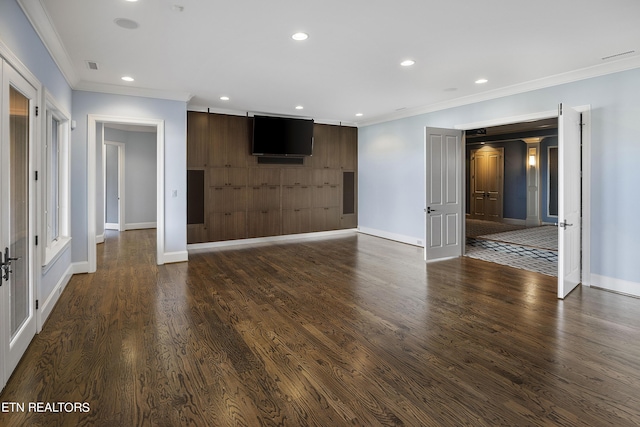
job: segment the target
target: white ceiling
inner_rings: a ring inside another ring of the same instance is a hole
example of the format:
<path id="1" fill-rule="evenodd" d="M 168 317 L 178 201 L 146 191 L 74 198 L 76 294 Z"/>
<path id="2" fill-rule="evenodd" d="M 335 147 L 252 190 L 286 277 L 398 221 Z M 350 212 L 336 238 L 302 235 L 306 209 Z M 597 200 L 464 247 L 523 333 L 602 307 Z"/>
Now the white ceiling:
<path id="1" fill-rule="evenodd" d="M 74 89 L 133 94 L 188 101 L 189 109 L 308 116 L 320 121 L 365 124 L 519 92 L 615 71 L 640 67 L 640 0 L 351 0 L 246 0 L 224 1 L 202 0 L 91 0 L 18 0 Z M 140 23 L 136 30 L 123 29 L 113 22 L 122 17 Z M 310 34 L 305 42 L 292 41 L 291 35 L 299 30 Z M 411 67 L 401 67 L 400 61 L 410 58 L 417 62 Z M 85 61 L 97 61 L 100 70 L 89 70 Z M 126 74 L 135 78 L 133 83 L 124 83 L 120 78 Z M 630 51 L 635 52 L 605 60 L 601 58 Z M 483 85 L 473 83 L 481 77 L 489 80 Z M 220 101 L 222 95 L 230 97 L 230 101 Z"/>

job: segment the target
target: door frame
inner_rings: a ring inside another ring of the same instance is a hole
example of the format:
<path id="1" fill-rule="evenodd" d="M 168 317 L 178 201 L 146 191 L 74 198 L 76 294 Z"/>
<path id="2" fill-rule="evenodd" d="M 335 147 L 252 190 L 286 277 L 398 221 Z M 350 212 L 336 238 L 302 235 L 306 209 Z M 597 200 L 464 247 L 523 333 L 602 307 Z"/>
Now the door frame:
<path id="1" fill-rule="evenodd" d="M 103 214 L 104 218 L 103 222 L 105 229 L 117 230 L 121 232 L 126 230 L 125 226 L 126 222 L 125 214 L 126 200 L 125 171 L 125 143 L 103 140 L 102 149 L 102 170 L 103 184 L 104 210 Z M 107 227 L 106 214 L 107 199 L 106 188 L 106 177 L 107 171 L 106 150 L 108 145 L 115 146 L 117 149 L 118 167 L 117 175 L 118 183 L 118 220 L 117 224 L 110 224 L 110 227 Z"/>
<path id="2" fill-rule="evenodd" d="M 582 114 L 582 182 L 582 220 L 581 243 L 582 258 L 581 269 L 581 284 L 587 286 L 591 286 L 591 175 L 591 104 L 577 106 L 567 105 Z M 453 129 L 465 130 L 504 125 L 517 123 L 558 117 L 558 111 L 556 107 L 555 109 L 528 114 L 515 116 L 509 116 L 482 121 L 455 125 Z M 465 232 L 465 222 L 463 217 L 461 229 Z M 464 174 L 461 179 L 461 183 L 465 181 Z M 462 174 L 466 173 L 463 169 Z"/>
<path id="3" fill-rule="evenodd" d="M 88 219 L 87 223 L 88 235 L 88 273 L 94 273 L 97 268 L 97 238 L 96 234 L 97 226 L 97 174 L 101 173 L 101 165 L 97 165 L 96 129 L 97 123 L 135 125 L 156 127 L 157 170 L 156 177 L 157 202 L 156 206 L 157 214 L 157 236 L 156 261 L 158 265 L 164 264 L 165 240 L 165 217 L 164 213 L 165 197 L 164 189 L 165 185 L 164 174 L 165 164 L 164 160 L 165 146 L 165 124 L 163 119 L 155 119 L 88 114 L 88 139 L 87 162 L 87 182 L 88 188 L 87 207 Z"/>

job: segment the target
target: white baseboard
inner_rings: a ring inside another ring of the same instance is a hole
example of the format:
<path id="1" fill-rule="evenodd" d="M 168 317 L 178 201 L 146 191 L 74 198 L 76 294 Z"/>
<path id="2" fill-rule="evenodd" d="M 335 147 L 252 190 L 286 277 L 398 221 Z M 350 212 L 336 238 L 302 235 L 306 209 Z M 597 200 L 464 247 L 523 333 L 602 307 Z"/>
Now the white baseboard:
<path id="1" fill-rule="evenodd" d="M 148 229 L 152 229 L 157 228 L 157 223 L 155 222 L 144 222 L 142 223 L 129 223 L 125 224 L 125 230 Z"/>
<path id="2" fill-rule="evenodd" d="M 100 234 L 102 235 L 97 235 L 96 238 L 96 244 L 104 243 L 104 234 Z"/>
<path id="3" fill-rule="evenodd" d="M 191 244 L 186 245 L 188 250 L 193 250 L 208 249 L 221 248 L 244 245 L 253 245 L 261 243 L 271 243 L 296 240 L 304 240 L 321 237 L 329 237 L 347 234 L 352 234 L 358 230 L 354 229 L 345 229 L 343 230 L 337 230 L 285 235 L 256 238 L 243 239 L 215 242 L 211 242 Z"/>
<path id="4" fill-rule="evenodd" d="M 424 239 L 418 237 L 402 235 L 365 227 L 358 227 L 358 231 L 361 233 L 383 238 L 396 241 L 403 243 L 412 245 L 420 247 L 424 247 Z"/>
<path id="5" fill-rule="evenodd" d="M 162 260 L 158 260 L 158 264 L 176 263 L 180 262 L 184 262 L 188 261 L 188 251 L 178 251 L 176 252 L 170 252 L 162 254 Z"/>
<path id="6" fill-rule="evenodd" d="M 64 290 L 72 277 L 74 268 L 72 264 L 70 264 L 67 269 L 45 301 L 43 302 L 38 311 L 39 321 L 38 330 L 40 331 L 42 327 L 51 313 L 61 294 Z"/>
<path id="7" fill-rule="evenodd" d="M 595 274 L 591 274 L 591 286 L 637 297 L 640 297 L 640 283 L 620 279 L 612 278 Z"/>
<path id="8" fill-rule="evenodd" d="M 89 265 L 88 261 L 82 261 L 84 262 L 79 262 L 71 263 L 72 274 L 79 274 L 88 273 L 89 271 Z"/>
<path id="9" fill-rule="evenodd" d="M 104 227 L 106 231 L 107 230 L 114 230 L 119 231 L 119 224 L 115 223 L 105 223 Z"/>

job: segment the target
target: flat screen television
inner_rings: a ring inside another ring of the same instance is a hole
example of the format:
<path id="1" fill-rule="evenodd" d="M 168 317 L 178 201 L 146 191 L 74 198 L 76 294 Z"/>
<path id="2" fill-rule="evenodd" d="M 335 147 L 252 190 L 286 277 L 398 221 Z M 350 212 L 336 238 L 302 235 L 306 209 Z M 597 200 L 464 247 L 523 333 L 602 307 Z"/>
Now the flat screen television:
<path id="1" fill-rule="evenodd" d="M 252 154 L 256 156 L 277 156 L 286 157 L 290 156 L 294 157 L 311 156 L 313 147 L 313 137 L 314 119 L 308 119 L 266 116 L 255 115 L 253 123 Z"/>

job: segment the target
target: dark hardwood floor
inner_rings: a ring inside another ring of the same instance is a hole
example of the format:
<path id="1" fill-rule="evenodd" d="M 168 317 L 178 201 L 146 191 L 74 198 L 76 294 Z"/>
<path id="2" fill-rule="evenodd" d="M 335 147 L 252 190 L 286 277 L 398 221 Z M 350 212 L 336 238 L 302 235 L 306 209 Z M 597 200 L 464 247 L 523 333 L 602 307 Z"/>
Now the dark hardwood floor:
<path id="1" fill-rule="evenodd" d="M 640 300 L 589 288 L 579 288 L 563 301 L 556 300 L 555 278 L 466 258 L 425 265 L 419 248 L 361 235 L 191 253 L 189 263 L 155 266 L 155 232 L 140 230 L 109 234 L 98 250 L 99 268 L 95 274 L 74 276 L 42 331 L 32 343 L 0 397 L 0 402 L 87 402 L 91 409 L 85 413 L 0 413 L 1 426 L 392 426 L 636 426 L 640 424 Z"/>

